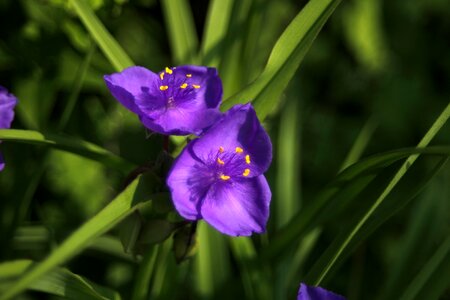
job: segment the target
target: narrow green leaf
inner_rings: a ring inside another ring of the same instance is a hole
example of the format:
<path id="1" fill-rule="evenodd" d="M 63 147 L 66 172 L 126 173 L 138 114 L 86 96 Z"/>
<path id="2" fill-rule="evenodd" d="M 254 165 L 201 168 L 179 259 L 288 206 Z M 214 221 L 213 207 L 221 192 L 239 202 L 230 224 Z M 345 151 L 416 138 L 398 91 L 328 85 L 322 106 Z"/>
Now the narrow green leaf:
<path id="1" fill-rule="evenodd" d="M 148 299 L 148 295 L 149 291 L 150 283 L 154 269 L 157 255 L 158 253 L 159 245 L 156 245 L 149 250 L 144 256 L 139 268 L 137 276 L 135 282 L 133 291 L 132 300 L 143 300 Z"/>
<path id="2" fill-rule="evenodd" d="M 187 0 L 163 0 L 161 2 L 167 28 L 168 28 L 169 40 L 171 47 L 174 60 L 176 64 L 195 64 L 198 45 L 198 39 L 195 28 L 195 25 L 191 9 Z"/>
<path id="3" fill-rule="evenodd" d="M 215 67 L 219 67 L 223 54 L 224 46 L 232 9 L 235 0 L 212 0 L 209 5 L 207 16 L 202 44 L 201 54 L 202 56 L 202 64 L 208 66 Z"/>
<path id="4" fill-rule="evenodd" d="M 342 172 L 318 195 L 313 204 L 304 208 L 285 226 L 273 237 L 269 246 L 264 248 L 261 255 L 263 259 L 270 259 L 276 257 L 282 251 L 284 251 L 292 245 L 306 229 L 311 227 L 312 220 L 317 220 L 318 214 L 323 212 L 330 199 L 333 199 L 333 203 L 340 203 L 339 207 L 343 208 L 341 201 L 352 199 L 348 195 L 356 195 L 369 184 L 379 170 L 411 155 L 419 153 L 429 155 L 450 156 L 450 147 L 427 147 L 425 148 L 408 148 L 390 151 L 385 153 L 378 154 L 365 159 L 349 167 Z"/>
<path id="5" fill-rule="evenodd" d="M 329 17 L 333 12 L 341 0 L 311 0 L 307 4 L 294 19 L 285 30 L 276 43 L 272 51 L 265 68 L 261 75 L 251 84 L 241 91 L 228 99 L 223 104 L 222 109 L 225 110 L 238 103 L 253 101 L 256 110 L 260 119 L 263 120 L 279 100 L 279 97 L 295 73 L 314 40 Z"/>
<path id="6" fill-rule="evenodd" d="M 134 65 L 133 61 L 130 58 L 108 31 L 94 13 L 85 0 L 70 0 L 70 3 L 74 8 L 79 17 L 102 51 L 117 71 L 121 71 L 127 67 Z"/>
<path id="7" fill-rule="evenodd" d="M 48 146 L 61 150 L 73 153 L 102 163 L 112 168 L 125 172 L 129 172 L 134 166 L 130 163 L 118 156 L 103 148 L 91 143 L 71 137 L 63 135 L 59 135 L 28 130 L 4 129 L 0 129 L 0 140 L 7 141 L 11 141 L 30 144 L 34 144 Z"/>
<path id="8" fill-rule="evenodd" d="M 131 213 L 140 207 L 144 206 L 152 199 L 157 196 L 150 193 L 151 186 L 155 184 L 155 178 L 147 176 L 141 176 L 136 179 L 108 205 L 96 215 L 84 224 L 70 236 L 43 261 L 35 266 L 11 285 L 5 293 L 0 296 L 0 300 L 10 299 L 18 294 L 30 286 L 34 282 L 42 276 L 67 261 L 90 245 L 97 237 L 105 233 Z"/>
<path id="9" fill-rule="evenodd" d="M 320 284 L 347 247 L 355 236 L 383 202 L 418 158 L 420 154 L 416 154 L 409 156 L 396 173 L 392 179 L 376 200 L 354 227 L 352 231 L 347 236 L 340 246 L 336 250 L 327 264 L 321 272 L 319 276 L 313 280 L 315 285 L 320 285 Z M 450 117 L 450 102 L 419 143 L 417 147 L 426 147 L 432 139 L 447 121 Z"/>
<path id="10" fill-rule="evenodd" d="M 75 274 L 64 268 L 56 268 L 55 270 L 46 274 L 34 282 L 29 287 L 29 289 L 55 295 L 74 300 L 82 299 L 91 300 L 107 300 L 105 299 L 117 300 L 121 299 L 120 295 L 116 292 L 108 288 L 99 285 L 79 275 Z M 17 260 L 15 261 L 11 261 L 0 264 L 0 289 L 7 287 L 7 282 L 15 280 L 19 276 L 24 274 L 34 263 L 30 260 Z"/>

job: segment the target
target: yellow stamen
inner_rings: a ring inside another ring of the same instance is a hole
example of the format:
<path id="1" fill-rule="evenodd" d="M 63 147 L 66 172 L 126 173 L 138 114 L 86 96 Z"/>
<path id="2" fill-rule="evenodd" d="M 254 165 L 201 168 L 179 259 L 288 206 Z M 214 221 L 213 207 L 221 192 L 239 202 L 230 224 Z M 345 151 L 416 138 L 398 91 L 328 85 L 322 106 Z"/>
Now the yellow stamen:
<path id="1" fill-rule="evenodd" d="M 187 79 L 188 78 L 191 78 L 192 76 L 192 74 L 186 74 Z"/>
<path id="2" fill-rule="evenodd" d="M 236 153 L 242 153 L 243 151 L 244 150 L 240 147 L 236 147 L 235 150 Z"/>
<path id="3" fill-rule="evenodd" d="M 180 88 L 184 89 L 189 85 L 187 83 L 183 83 L 180 87 Z"/>
<path id="4" fill-rule="evenodd" d="M 167 67 L 166 66 L 165 71 L 167 74 L 171 74 L 174 72 L 172 70 Z"/>
<path id="5" fill-rule="evenodd" d="M 168 89 L 168 86 L 167 85 L 163 85 L 159 87 L 161 91 L 164 91 Z"/>
<path id="6" fill-rule="evenodd" d="M 250 164 L 251 160 L 250 162 L 250 156 L 248 155 L 246 155 L 245 158 L 247 164 Z"/>
<path id="7" fill-rule="evenodd" d="M 221 145 L 219 148 L 219 152 L 222 153 L 224 152 L 224 149 Z"/>
<path id="8" fill-rule="evenodd" d="M 247 177 L 250 173 L 250 169 L 245 169 L 243 173 L 243 176 Z"/>
<path id="9" fill-rule="evenodd" d="M 225 181 L 230 179 L 230 176 L 224 175 L 222 174 L 220 177 L 221 179 Z"/>
<path id="10" fill-rule="evenodd" d="M 223 161 L 219 158 L 217 158 L 217 162 L 221 165 L 224 165 L 226 163 Z"/>
<path id="11" fill-rule="evenodd" d="M 196 89 L 199 89 L 200 87 L 200 85 L 196 85 L 195 84 L 191 85 Z"/>
<path id="12" fill-rule="evenodd" d="M 161 72 L 160 75 L 160 79 L 163 80 L 164 78 L 165 73 L 163 72 Z"/>

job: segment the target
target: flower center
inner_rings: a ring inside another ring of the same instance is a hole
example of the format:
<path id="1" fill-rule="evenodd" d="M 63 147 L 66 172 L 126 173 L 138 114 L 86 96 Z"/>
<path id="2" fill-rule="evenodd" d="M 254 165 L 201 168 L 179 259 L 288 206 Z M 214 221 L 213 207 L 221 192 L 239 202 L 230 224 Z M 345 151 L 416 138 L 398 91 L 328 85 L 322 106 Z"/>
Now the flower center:
<path id="1" fill-rule="evenodd" d="M 162 93 L 166 97 L 167 101 L 166 108 L 171 109 L 181 105 L 186 102 L 190 102 L 191 100 L 195 99 L 196 90 L 202 87 L 198 84 L 197 84 L 191 80 L 193 74 L 183 74 L 175 68 L 171 69 L 167 67 L 159 75 L 161 82 L 159 88 Z"/>
<path id="2" fill-rule="evenodd" d="M 251 171 L 249 167 L 251 160 L 250 155 L 245 153 L 244 149 L 240 147 L 236 147 L 231 151 L 227 151 L 224 147 L 220 146 L 215 156 L 214 167 L 217 178 L 223 181 L 227 181 L 233 178 L 245 177 L 249 176 Z"/>

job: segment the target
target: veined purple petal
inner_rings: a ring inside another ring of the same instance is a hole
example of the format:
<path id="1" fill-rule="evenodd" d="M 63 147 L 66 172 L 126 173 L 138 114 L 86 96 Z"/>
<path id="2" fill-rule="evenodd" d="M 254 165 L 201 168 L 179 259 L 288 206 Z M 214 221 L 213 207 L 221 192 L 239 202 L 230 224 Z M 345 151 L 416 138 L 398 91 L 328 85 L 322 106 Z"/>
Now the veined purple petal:
<path id="1" fill-rule="evenodd" d="M 267 169 L 272 156 L 270 139 L 260 124 L 253 109 L 250 105 L 240 105 L 234 107 L 199 138 L 190 142 L 174 162 L 168 176 L 167 181 L 175 207 L 180 215 L 190 220 L 203 219 L 222 233 L 234 236 L 248 236 L 254 233 L 264 233 L 268 221 L 271 192 L 268 184 L 262 173 Z"/>
<path id="2" fill-rule="evenodd" d="M 14 108 L 18 102 L 16 97 L 8 92 L 4 87 L 0 86 L 0 129 L 6 129 L 10 128 L 12 121 L 14 117 Z M 0 171 L 4 170 L 5 164 L 3 157 L 0 152 Z"/>
<path id="3" fill-rule="evenodd" d="M 267 170 L 272 160 L 272 147 L 269 136 L 261 125 L 251 104 L 235 105 L 200 138 L 193 148 L 194 153 L 200 158 L 204 160 L 209 156 L 212 150 L 224 152 L 230 154 L 236 153 L 242 157 L 243 165 L 248 164 L 249 174 L 246 176 L 251 177 L 259 176 Z"/>
<path id="4" fill-rule="evenodd" d="M 192 154 L 192 144 L 197 141 L 193 141 L 186 146 L 174 163 L 167 179 L 167 184 L 171 192 L 173 202 L 178 213 L 183 217 L 189 220 L 193 220 L 202 219 L 198 208 L 214 180 L 213 176 L 209 172 L 205 165 Z"/>
<path id="5" fill-rule="evenodd" d="M 144 89 L 152 91 L 159 92 L 157 82 L 159 79 L 158 75 L 145 68 L 138 66 L 135 66 L 124 69 L 122 72 L 104 76 L 105 83 L 114 97 L 129 110 L 137 114 L 141 113 L 140 109 L 136 105 L 136 97 L 142 93 Z"/>
<path id="6" fill-rule="evenodd" d="M 5 129 L 10 128 L 12 121 L 14 117 L 14 107 L 16 106 L 17 102 L 17 98 L 13 95 L 9 93 L 6 89 L 0 86 L 0 128 Z"/>
<path id="7" fill-rule="evenodd" d="M 269 206 L 271 198 L 271 192 L 265 176 L 261 175 L 257 177 L 244 179 L 241 181 L 222 181 L 215 184 L 210 188 L 201 206 L 201 214 L 205 221 L 221 232 L 233 236 L 249 236 L 253 233 L 263 233 L 266 229 L 266 225 L 269 215 Z"/>
<path id="8" fill-rule="evenodd" d="M 326 290 L 320 287 L 314 287 L 306 285 L 303 283 L 301 283 L 300 288 L 298 294 L 297 300 L 345 300 L 345 297 L 336 294 L 332 292 Z"/>
<path id="9" fill-rule="evenodd" d="M 199 134 L 212 125 L 220 116 L 219 106 L 222 95 L 222 85 L 216 69 L 199 66 L 179 66 L 181 67 L 168 68 L 158 73 L 154 73 L 142 67 L 133 67 L 127 68 L 123 72 L 104 76 L 105 81 L 113 96 L 132 112 L 136 113 L 143 124 L 151 130 L 164 134 L 184 135 L 191 134 Z"/>

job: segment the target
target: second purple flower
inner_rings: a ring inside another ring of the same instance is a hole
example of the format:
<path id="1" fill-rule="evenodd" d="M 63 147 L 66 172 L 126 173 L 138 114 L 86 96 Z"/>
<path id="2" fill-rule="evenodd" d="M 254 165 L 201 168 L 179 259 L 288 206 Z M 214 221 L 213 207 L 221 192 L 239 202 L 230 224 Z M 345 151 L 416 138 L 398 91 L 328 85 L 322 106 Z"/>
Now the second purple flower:
<path id="1" fill-rule="evenodd" d="M 268 135 L 261 125 L 252 106 L 248 104 L 234 106 L 218 121 L 199 138 L 189 143 L 175 161 L 169 174 L 167 181 L 175 207 L 181 216 L 189 220 L 203 219 L 222 233 L 234 236 L 248 236 L 254 233 L 264 233 L 269 215 L 269 208 L 271 197 L 270 188 L 263 174 L 269 167 L 272 157 L 272 146 Z"/>
<path id="2" fill-rule="evenodd" d="M 10 128 L 12 122 L 14 117 L 14 108 L 17 103 L 17 98 L 13 95 L 9 93 L 6 89 L 0 86 L 0 129 L 6 129 Z M 5 164 L 2 156 L 0 152 L 0 172 L 4 169 Z"/>
<path id="3" fill-rule="evenodd" d="M 219 110 L 222 94 L 222 84 L 216 69 L 200 66 L 183 66 L 171 68 L 167 68 L 159 73 L 155 73 L 143 67 L 135 66 L 126 69 L 119 73 L 104 76 L 104 80 L 113 96 L 128 109 L 139 116 L 142 123 L 149 129 L 162 134 L 180 135 L 199 134 L 214 123 L 221 115 Z"/>

